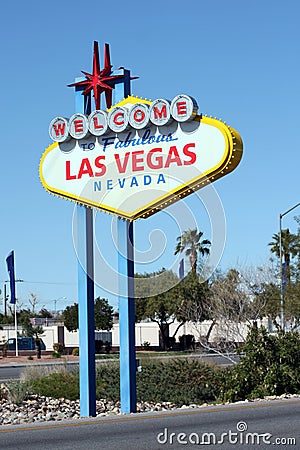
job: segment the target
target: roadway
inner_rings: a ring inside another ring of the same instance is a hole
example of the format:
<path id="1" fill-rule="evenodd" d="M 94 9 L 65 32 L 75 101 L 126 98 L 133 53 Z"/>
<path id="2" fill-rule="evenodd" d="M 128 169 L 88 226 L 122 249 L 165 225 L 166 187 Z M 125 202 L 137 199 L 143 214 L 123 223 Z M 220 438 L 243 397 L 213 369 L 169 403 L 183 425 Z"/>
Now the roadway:
<path id="1" fill-rule="evenodd" d="M 51 422 L 10 426 L 1 426 L 0 431 L 0 448 L 7 450 L 51 450 L 55 449 L 66 450 L 96 450 L 101 449 L 110 450 L 148 450 L 164 448 L 177 449 L 192 448 L 196 445 L 210 445 L 215 448 L 224 449 L 240 448 L 263 449 L 270 445 L 288 448 L 300 448 L 300 399 L 290 399 L 286 400 L 278 400 L 205 407 L 197 409 L 178 410 L 167 412 L 145 413 L 96 418 L 83 418 L 76 421 Z"/>
<path id="2" fill-rule="evenodd" d="M 19 379 L 22 372 L 27 368 L 33 365 L 30 363 L 11 363 L 5 364 L 1 363 L 0 366 L 0 382 L 4 382 L 10 379 Z M 208 354 L 206 355 L 192 354 L 194 355 L 185 355 L 181 357 L 187 358 L 185 357 L 201 358 L 202 361 L 224 366 L 232 363 L 229 360 L 221 355 Z M 71 370 L 78 365 L 78 363 L 72 362 L 67 362 L 68 369 Z M 161 358 L 169 358 L 171 359 L 180 357 L 182 356 L 177 355 L 171 355 L 160 357 Z M 103 360 L 97 360 L 97 364 L 101 364 L 103 362 L 115 361 L 116 360 L 105 359 Z M 45 363 L 41 362 L 41 364 L 35 362 L 34 367 L 41 365 L 50 365 L 53 363 L 49 362 Z M 231 354 L 231 357 L 238 362 L 239 356 Z M 59 363 L 55 362 L 54 365 L 63 364 L 65 365 L 67 363 L 63 362 Z M 141 366 L 143 363 L 143 359 L 141 359 Z"/>

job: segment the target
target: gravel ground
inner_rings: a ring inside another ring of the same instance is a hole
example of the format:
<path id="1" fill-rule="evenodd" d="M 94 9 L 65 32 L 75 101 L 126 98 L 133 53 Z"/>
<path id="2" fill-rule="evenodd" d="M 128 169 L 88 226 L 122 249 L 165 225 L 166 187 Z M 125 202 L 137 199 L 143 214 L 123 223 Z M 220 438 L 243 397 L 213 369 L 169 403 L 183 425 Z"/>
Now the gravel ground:
<path id="1" fill-rule="evenodd" d="M 0 425 L 14 425 L 37 422 L 46 422 L 80 418 L 80 405 L 79 400 L 73 401 L 64 398 L 56 399 L 50 397 L 31 395 L 28 399 L 17 405 L 10 402 L 6 399 L 0 400 Z M 179 408 L 176 405 L 169 402 L 156 403 L 146 402 L 139 402 L 137 405 L 137 412 L 165 411 L 178 409 L 197 408 L 208 406 L 208 404 L 204 403 L 200 405 L 194 404 L 184 405 Z M 101 399 L 96 402 L 96 416 L 99 417 L 122 414 L 120 410 L 120 403 Z M 273 400 L 288 398 L 300 398 L 300 395 L 284 395 L 279 397 L 273 396 L 266 397 L 262 399 L 251 400 L 253 401 Z M 2 384 L 0 388 L 4 395 L 7 391 L 6 384 Z"/>
<path id="2" fill-rule="evenodd" d="M 46 422 L 80 418 L 80 405 L 79 400 L 73 401 L 64 398 L 56 399 L 49 397 L 31 395 L 28 399 L 22 402 L 18 405 L 10 402 L 7 398 L 0 399 L 0 425 L 14 425 L 37 422 Z M 67 361 L 78 361 L 79 358 L 70 355 L 55 359 L 50 355 L 46 355 L 39 359 L 28 360 L 28 356 L 10 357 L 0 359 L 0 364 L 12 365 L 19 364 L 31 366 L 31 365 L 47 363 L 63 363 Z M 199 408 L 209 405 L 206 403 L 200 405 L 194 404 L 184 405 L 179 408 L 176 405 L 169 402 L 156 403 L 146 402 L 139 402 L 137 405 L 137 412 L 165 411 L 178 409 Z M 101 399 L 96 402 L 96 416 L 99 417 L 122 414 L 120 410 L 120 403 Z M 300 398 L 300 395 L 284 394 L 278 397 L 276 396 L 269 396 L 262 399 L 250 400 L 253 401 L 272 400 L 288 398 Z M 0 397 L 6 397 L 8 393 L 7 387 L 4 383 L 0 385 Z"/>

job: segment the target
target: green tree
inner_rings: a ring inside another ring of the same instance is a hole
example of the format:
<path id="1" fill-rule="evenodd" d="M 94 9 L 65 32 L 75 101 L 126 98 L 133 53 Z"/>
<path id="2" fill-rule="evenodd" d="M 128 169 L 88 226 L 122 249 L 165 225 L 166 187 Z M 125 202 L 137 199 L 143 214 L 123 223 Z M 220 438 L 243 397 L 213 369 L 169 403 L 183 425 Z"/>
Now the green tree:
<path id="1" fill-rule="evenodd" d="M 181 253 L 185 251 L 185 255 L 189 257 L 191 268 L 193 272 L 197 272 L 197 266 L 198 252 L 203 256 L 208 255 L 210 251 L 209 247 L 212 243 L 207 239 L 200 240 L 203 236 L 203 232 L 199 231 L 196 229 L 190 229 L 183 232 L 181 236 L 177 237 L 177 243 L 174 254 Z"/>
<path id="2" fill-rule="evenodd" d="M 280 316 L 280 289 L 278 285 L 272 282 L 268 283 L 263 283 L 260 287 L 259 291 L 257 291 L 253 299 L 254 309 L 259 307 L 261 305 L 259 318 L 267 317 L 271 319 L 276 328 L 279 329 L 280 325 L 278 321 L 278 317 Z"/>
<path id="3" fill-rule="evenodd" d="M 291 258 L 292 258 L 299 254 L 300 249 L 299 242 L 299 238 L 296 234 L 290 233 L 289 229 L 281 230 L 281 244 L 283 259 L 285 264 L 286 270 L 286 274 L 287 286 L 290 286 L 291 272 L 290 268 L 291 264 Z M 271 246 L 270 250 L 280 259 L 280 233 L 276 234 L 273 234 L 272 238 L 273 240 L 267 245 Z"/>
<path id="4" fill-rule="evenodd" d="M 95 329 L 98 330 L 105 330 L 109 331 L 112 328 L 113 324 L 113 308 L 110 304 L 109 306 L 108 300 L 98 297 L 95 301 L 95 310 L 94 314 L 95 320 Z"/>
<path id="5" fill-rule="evenodd" d="M 108 300 L 99 297 L 95 299 L 94 312 L 95 330 L 111 330 L 113 323 L 113 308 L 109 305 Z M 71 306 L 67 306 L 63 313 L 64 324 L 70 332 L 78 330 L 78 302 Z"/>
<path id="6" fill-rule="evenodd" d="M 22 310 L 20 313 L 20 321 L 22 325 L 23 329 L 23 334 L 30 337 L 34 338 L 35 342 L 37 359 L 41 359 L 41 346 L 40 337 L 44 332 L 43 327 L 41 326 L 34 326 L 32 325 L 30 320 L 32 316 L 32 313 L 28 310 Z"/>
<path id="7" fill-rule="evenodd" d="M 149 319 L 158 324 L 161 337 L 161 347 L 165 350 L 170 347 L 169 326 L 177 320 L 180 322 L 171 339 L 174 340 L 176 333 L 185 321 L 184 313 L 182 307 L 182 298 L 179 287 L 179 278 L 171 271 L 163 269 L 160 271 L 142 275 L 135 275 L 140 282 L 136 285 L 135 295 L 136 299 L 135 304 L 135 312 L 137 321 Z M 149 279 L 151 280 L 154 292 L 160 292 L 156 295 L 148 296 L 149 292 L 147 289 Z M 174 286 L 169 290 L 168 286 Z"/>
<path id="8" fill-rule="evenodd" d="M 68 331 L 72 332 L 77 330 L 78 328 L 78 303 L 74 303 L 74 305 L 68 306 L 66 308 L 63 312 L 63 316 L 64 324 Z"/>
<path id="9" fill-rule="evenodd" d="M 44 318 L 53 318 L 53 314 L 48 310 L 46 308 L 42 308 L 35 317 Z"/>
<path id="10" fill-rule="evenodd" d="M 208 281 L 200 282 L 200 278 L 198 274 L 192 271 L 180 282 L 179 290 L 181 301 L 181 308 L 184 312 L 183 317 L 193 322 L 208 320 L 212 318 L 210 305 L 209 294 L 210 290 L 209 286 Z"/>

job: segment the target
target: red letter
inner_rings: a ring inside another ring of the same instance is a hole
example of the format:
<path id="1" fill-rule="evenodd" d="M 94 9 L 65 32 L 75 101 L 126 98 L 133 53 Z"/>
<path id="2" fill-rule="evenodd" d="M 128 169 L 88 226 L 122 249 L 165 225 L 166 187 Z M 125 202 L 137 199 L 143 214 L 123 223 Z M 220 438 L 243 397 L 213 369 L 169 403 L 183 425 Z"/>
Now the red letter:
<path id="1" fill-rule="evenodd" d="M 113 120 L 115 124 L 115 125 L 120 126 L 124 124 L 124 120 L 122 120 L 118 122 L 119 121 L 117 120 L 120 116 L 121 117 L 123 118 L 124 116 L 122 112 L 120 112 L 118 113 L 113 116 Z"/>
<path id="2" fill-rule="evenodd" d="M 95 160 L 95 166 L 100 169 L 100 172 L 95 172 L 94 176 L 101 176 L 105 174 L 106 172 L 106 168 L 105 164 L 104 164 L 99 161 L 104 160 L 105 160 L 105 156 L 98 156 Z"/>
<path id="3" fill-rule="evenodd" d="M 75 133 L 79 133 L 83 132 L 83 121 L 80 119 L 74 121 L 74 125 Z"/>
<path id="4" fill-rule="evenodd" d="M 84 158 L 81 163 L 81 164 L 78 175 L 78 179 L 79 179 L 83 176 L 81 175 L 87 174 L 91 177 L 93 177 L 93 171 L 90 163 L 88 158 Z"/>
<path id="5" fill-rule="evenodd" d="M 58 124 L 54 124 L 53 126 L 54 128 L 56 137 L 59 137 L 57 136 L 61 135 L 63 136 L 65 132 L 65 123 L 62 123 L 58 122 Z"/>
<path id="6" fill-rule="evenodd" d="M 166 105 L 163 105 L 160 111 L 156 105 L 153 109 L 154 115 L 154 117 L 155 119 L 164 117 L 165 119 L 167 116 Z"/>
<path id="7" fill-rule="evenodd" d="M 178 166 L 182 166 L 182 163 L 177 150 L 176 146 L 171 146 L 169 152 L 166 162 L 164 167 L 167 168 L 171 165 L 170 164 L 175 162 Z"/>
<path id="8" fill-rule="evenodd" d="M 145 118 L 145 112 L 142 110 L 137 110 L 135 111 L 134 112 L 133 117 L 135 122 L 137 123 L 141 123 Z"/>
<path id="9" fill-rule="evenodd" d="M 95 131 L 97 129 L 102 129 L 103 127 L 103 125 L 99 124 L 98 125 L 98 121 L 97 117 L 93 117 L 93 122 Z"/>
<path id="10" fill-rule="evenodd" d="M 151 150 L 150 150 L 148 154 L 147 155 L 147 163 L 149 168 L 152 169 L 161 169 L 163 166 L 163 160 L 162 156 L 156 156 L 155 159 L 156 164 L 153 163 L 152 156 L 155 153 L 160 152 L 160 153 L 162 152 L 162 148 L 155 148 Z"/>
<path id="11" fill-rule="evenodd" d="M 195 148 L 195 143 L 189 143 L 191 144 L 186 144 L 183 149 L 183 153 L 191 159 L 187 161 L 184 161 L 184 165 L 190 165 L 195 163 L 196 159 L 196 153 L 189 151 L 189 147 L 191 147 Z"/>
<path id="12" fill-rule="evenodd" d="M 120 155 L 118 154 L 114 154 L 117 165 L 119 172 L 120 173 L 124 173 L 126 170 L 128 164 L 128 160 L 130 155 L 130 152 L 126 152 L 125 155 L 123 164 L 122 166 L 122 162 L 120 160 Z"/>
<path id="13" fill-rule="evenodd" d="M 76 175 L 71 175 L 70 172 L 70 162 L 68 159 L 66 162 L 66 180 L 69 180 L 76 179 Z"/>
<path id="14" fill-rule="evenodd" d="M 144 165 L 138 166 L 138 163 L 142 163 L 144 162 L 144 158 L 142 157 L 138 158 L 137 155 L 143 155 L 145 151 L 141 150 L 139 151 L 132 152 L 132 170 L 133 172 L 138 171 L 143 171 L 144 169 Z"/>
<path id="15" fill-rule="evenodd" d="M 177 111 L 178 115 L 186 115 L 187 113 L 187 106 L 186 102 L 177 102 L 176 107 L 177 105 Z"/>

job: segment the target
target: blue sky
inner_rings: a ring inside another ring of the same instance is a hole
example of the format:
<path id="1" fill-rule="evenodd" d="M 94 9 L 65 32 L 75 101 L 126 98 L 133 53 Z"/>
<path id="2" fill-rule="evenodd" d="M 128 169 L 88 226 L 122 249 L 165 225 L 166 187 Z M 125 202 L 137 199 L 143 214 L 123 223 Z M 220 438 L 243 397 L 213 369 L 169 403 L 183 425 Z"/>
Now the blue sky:
<path id="1" fill-rule="evenodd" d="M 110 44 L 112 63 L 115 69 L 123 65 L 140 78 L 132 83 L 132 94 L 151 99 L 162 98 L 171 99 L 182 92 L 192 96 L 198 101 L 200 112 L 221 118 L 240 132 L 244 143 L 243 159 L 236 170 L 213 185 L 223 205 L 227 225 L 226 244 L 220 265 L 223 269 L 240 265 L 260 265 L 269 258 L 268 242 L 279 227 L 279 215 L 300 201 L 299 184 L 299 86 L 300 6 L 297 0 L 277 1 L 271 0 L 244 2 L 237 0 L 206 2 L 191 0 L 185 4 L 179 1 L 153 1 L 144 5 L 137 1 L 95 2 L 91 5 L 76 1 L 53 2 L 5 2 L 1 11 L 0 43 L 1 59 L 1 155 L 0 285 L 7 279 L 5 259 L 11 249 L 15 250 L 17 277 L 25 281 L 17 286 L 19 302 L 26 307 L 30 291 L 38 295 L 39 305 L 53 309 L 56 298 L 58 310 L 77 300 L 77 261 L 72 239 L 73 204 L 49 195 L 42 187 L 38 173 L 39 161 L 44 150 L 50 143 L 48 128 L 50 120 L 59 115 L 70 117 L 75 111 L 73 89 L 67 87 L 82 71 L 91 71 L 93 40 L 99 41 L 101 54 L 105 41 Z M 145 221 L 136 222 L 136 240 L 138 251 L 149 250 L 148 237 L 152 230 L 161 229 L 152 236 L 155 242 L 160 242 L 163 232 L 166 237 L 166 247 L 160 258 L 155 258 L 151 264 L 137 266 L 141 272 L 172 266 L 178 230 L 167 210 Z M 110 242 L 110 217 L 97 212 L 96 223 L 97 242 L 112 268 L 116 263 L 115 250 Z M 209 217 L 197 197 L 187 199 L 187 207 L 194 211 L 199 228 L 210 238 Z M 297 227 L 293 218 L 300 209 L 284 217 L 283 227 L 296 231 Z M 107 298 L 116 306 L 116 298 L 107 293 Z"/>

